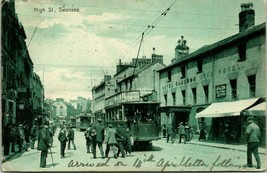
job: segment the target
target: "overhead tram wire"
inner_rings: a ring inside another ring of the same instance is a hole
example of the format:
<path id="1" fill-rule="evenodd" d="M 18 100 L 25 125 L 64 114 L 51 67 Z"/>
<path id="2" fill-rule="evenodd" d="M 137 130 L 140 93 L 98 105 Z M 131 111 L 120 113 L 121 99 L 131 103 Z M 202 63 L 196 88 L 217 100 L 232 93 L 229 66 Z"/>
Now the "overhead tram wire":
<path id="1" fill-rule="evenodd" d="M 133 73 L 134 76 L 137 61 L 139 56 L 141 46 L 143 42 L 144 36 L 145 36 L 149 34 L 156 26 L 162 19 L 163 17 L 167 15 L 167 14 L 171 8 L 177 1 L 178 0 L 175 0 L 170 6 L 169 8 L 168 8 L 162 13 L 161 14 L 156 20 L 152 23 L 150 31 L 147 32 L 146 35 L 144 35 L 145 32 L 142 33 L 142 36 L 138 50 L 137 56 L 135 62 Z"/>
<path id="2" fill-rule="evenodd" d="M 142 37 L 141 39 L 143 42 L 143 37 L 149 34 L 162 19 L 167 14 L 171 8 L 177 1 L 178 0 L 176 0 L 163 12 L 162 12 L 160 16 L 159 16 L 149 25 L 147 27 L 142 33 L 142 35 L 137 37 L 137 38 L 125 52 L 122 56 L 116 59 L 116 61 L 119 59 L 121 59 L 125 57 L 129 52 L 130 51 L 136 46 L 138 42 L 135 42 L 141 37 Z"/>

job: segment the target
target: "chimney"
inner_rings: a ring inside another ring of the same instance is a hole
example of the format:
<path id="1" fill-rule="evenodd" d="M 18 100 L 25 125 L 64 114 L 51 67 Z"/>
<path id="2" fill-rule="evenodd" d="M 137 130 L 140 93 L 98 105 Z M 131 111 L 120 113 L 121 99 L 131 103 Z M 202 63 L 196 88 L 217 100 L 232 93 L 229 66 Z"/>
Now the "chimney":
<path id="1" fill-rule="evenodd" d="M 111 75 L 104 75 L 104 82 L 106 82 L 110 80 L 111 79 Z"/>
<path id="2" fill-rule="evenodd" d="M 246 30 L 255 25 L 255 12 L 253 8 L 253 3 L 251 2 L 249 3 L 242 3 L 241 6 L 241 12 L 239 14 L 239 32 L 245 31 Z"/>

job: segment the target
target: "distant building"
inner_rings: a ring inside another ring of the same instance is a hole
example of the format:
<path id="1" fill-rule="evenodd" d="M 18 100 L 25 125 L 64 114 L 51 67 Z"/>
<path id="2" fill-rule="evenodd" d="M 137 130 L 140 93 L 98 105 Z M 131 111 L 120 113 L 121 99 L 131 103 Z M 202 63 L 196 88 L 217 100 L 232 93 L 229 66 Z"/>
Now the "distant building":
<path id="1" fill-rule="evenodd" d="M 60 98 L 57 98 L 55 102 L 52 104 L 53 106 L 54 111 L 53 111 L 55 115 L 53 115 L 54 117 L 60 121 L 66 121 L 71 117 L 76 115 L 77 114 L 77 110 L 69 103 L 65 102 L 64 99 Z"/>

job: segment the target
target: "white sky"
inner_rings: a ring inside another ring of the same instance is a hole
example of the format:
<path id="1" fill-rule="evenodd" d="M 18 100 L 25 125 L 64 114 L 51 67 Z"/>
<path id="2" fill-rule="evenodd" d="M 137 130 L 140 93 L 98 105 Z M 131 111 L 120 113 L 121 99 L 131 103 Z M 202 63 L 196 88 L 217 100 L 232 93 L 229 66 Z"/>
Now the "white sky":
<path id="1" fill-rule="evenodd" d="M 205 45 L 211 44 L 225 38 L 238 33 L 238 14 L 241 10 L 240 3 L 251 2 L 247 0 L 151 0 L 44 0 L 16 0 L 16 12 L 25 29 L 26 33 L 28 37 L 26 43 L 30 43 L 28 48 L 32 60 L 34 64 L 34 70 L 40 77 L 44 83 L 45 91 L 45 97 L 53 99 L 61 97 L 66 100 L 75 99 L 79 96 L 87 98 L 91 98 L 91 87 L 100 83 L 103 79 L 104 72 L 111 75 L 115 75 L 115 68 L 120 58 L 124 62 L 130 62 L 132 58 L 136 58 L 141 34 L 169 7 L 174 3 L 167 15 L 163 17 L 154 28 L 144 37 L 144 43 L 141 49 L 139 57 L 144 55 L 150 59 L 152 48 L 156 47 L 156 53 L 164 56 L 164 64 L 169 65 L 174 55 L 174 50 L 177 44 L 177 40 L 183 35 L 187 41 L 191 53 L 192 52 Z M 256 25 L 265 22 L 266 12 L 265 14 L 266 2 L 262 0 L 253 0 L 253 4 L 255 11 L 255 21 Z M 70 7 L 79 8 L 79 12 L 59 12 L 59 7 Z M 41 13 L 33 11 L 36 8 L 45 8 L 45 12 Z M 48 12 L 48 7 L 53 8 L 54 12 Z M 38 28 L 33 36 L 36 27 Z"/>

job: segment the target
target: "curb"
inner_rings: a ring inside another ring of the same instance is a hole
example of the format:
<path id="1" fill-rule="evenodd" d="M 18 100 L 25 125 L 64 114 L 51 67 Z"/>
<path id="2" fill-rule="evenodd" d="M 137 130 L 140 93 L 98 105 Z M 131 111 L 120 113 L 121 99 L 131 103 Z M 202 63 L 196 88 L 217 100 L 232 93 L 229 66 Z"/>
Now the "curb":
<path id="1" fill-rule="evenodd" d="M 204 144 L 200 143 L 188 143 L 186 144 L 198 145 L 212 147 L 220 148 L 225 149 L 230 149 L 239 151 L 246 152 L 247 150 L 246 149 L 242 149 L 232 148 L 225 146 L 227 147 L 212 145 L 205 144 L 203 143 Z M 258 153 L 261 154 L 265 155 L 267 153 L 259 151 Z"/>

